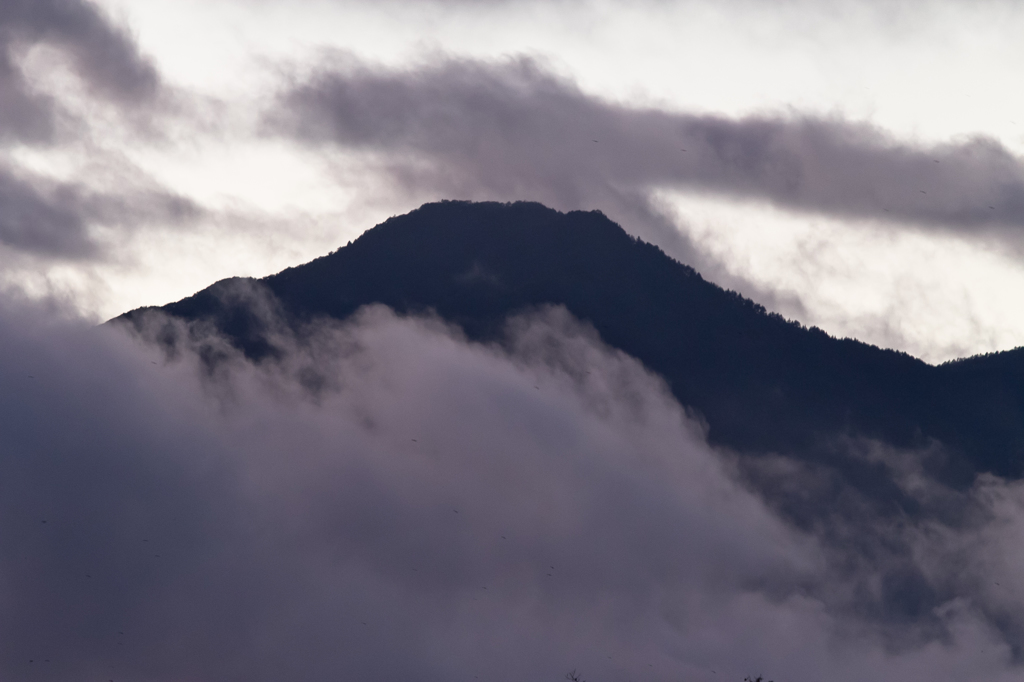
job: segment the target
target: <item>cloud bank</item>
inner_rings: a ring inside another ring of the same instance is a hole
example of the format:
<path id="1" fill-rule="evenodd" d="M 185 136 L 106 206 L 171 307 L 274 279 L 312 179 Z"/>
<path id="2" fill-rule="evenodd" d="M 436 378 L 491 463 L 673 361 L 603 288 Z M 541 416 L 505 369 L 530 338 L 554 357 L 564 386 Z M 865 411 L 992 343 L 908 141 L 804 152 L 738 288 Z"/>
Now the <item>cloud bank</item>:
<path id="1" fill-rule="evenodd" d="M 1024 164 L 996 141 L 980 137 L 933 147 L 897 141 L 871 125 L 808 116 L 763 115 L 736 119 L 686 113 L 605 101 L 589 95 L 528 57 L 497 63 L 450 59 L 402 70 L 376 69 L 345 55 L 334 55 L 285 90 L 268 119 L 270 127 L 314 145 L 329 143 L 348 150 L 365 150 L 391 166 L 396 178 L 410 185 L 425 184 L 469 197 L 533 198 L 565 210 L 595 206 L 619 196 L 619 203 L 640 202 L 654 189 L 677 188 L 768 201 L 785 208 L 859 218 L 883 219 L 966 234 L 995 233 L 1015 237 L 1024 223 Z"/>
<path id="2" fill-rule="evenodd" d="M 32 306 L 5 302 L 1 310 L 0 413 L 0 675 L 13 679 L 257 680 L 560 679 L 574 667 L 587 679 L 726 680 L 763 672 L 778 680 L 1016 679 L 1014 622 L 1024 593 L 1012 538 L 1024 522 L 1019 489 L 992 479 L 969 494 L 974 520 L 891 524 L 892 537 L 913 551 L 894 572 L 895 550 L 848 561 L 865 529 L 828 518 L 800 529 L 777 513 L 766 481 L 786 464 L 763 462 L 759 492 L 750 468 L 706 446 L 701 427 L 639 363 L 603 345 L 592 331 L 556 308 L 516 318 L 502 346 L 472 345 L 435 319 L 399 318 L 385 308 L 369 308 L 344 325 L 325 325 L 295 340 L 280 358 L 255 367 L 202 329 L 183 329 L 154 318 L 152 332 L 179 340 L 170 358 L 113 328 L 93 329 Z M 958 581 L 934 609 L 908 610 L 896 633 L 890 617 L 857 607 L 905 598 L 918 573 L 939 594 L 952 574 Z M 900 483 L 924 500 L 937 491 L 910 468 Z M 837 553 L 828 533 L 846 532 L 852 553 Z"/>

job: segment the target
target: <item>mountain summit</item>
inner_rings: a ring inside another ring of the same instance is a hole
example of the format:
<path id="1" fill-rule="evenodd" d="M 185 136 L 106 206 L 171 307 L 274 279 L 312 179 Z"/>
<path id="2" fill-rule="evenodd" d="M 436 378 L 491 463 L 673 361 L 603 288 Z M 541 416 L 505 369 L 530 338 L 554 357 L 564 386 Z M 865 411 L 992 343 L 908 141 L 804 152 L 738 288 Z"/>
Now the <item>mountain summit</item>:
<path id="1" fill-rule="evenodd" d="M 838 440 L 875 439 L 892 447 L 921 450 L 941 444 L 942 455 L 925 461 L 932 474 L 957 486 L 969 483 L 979 471 L 1020 478 L 1024 469 L 1024 348 L 933 366 L 901 352 L 882 349 L 852 339 L 835 339 L 817 328 L 806 328 L 712 283 L 652 245 L 631 236 L 599 212 L 559 212 L 536 203 L 480 203 L 444 201 L 387 220 L 334 253 L 254 282 L 274 295 L 286 320 L 296 329 L 319 316 L 344 319 L 366 304 L 381 303 L 404 315 L 431 311 L 462 328 L 471 341 L 498 340 L 507 316 L 539 306 L 560 305 L 595 328 L 605 342 L 633 356 L 664 378 L 679 401 L 705 418 L 710 442 L 743 453 L 777 453 L 836 464 Z M 239 280 L 223 280 L 189 298 L 158 308 L 169 316 L 217 330 L 255 362 L 275 353 L 274 343 L 247 298 L 228 295 Z M 115 318 L 140 328 L 149 307 Z M 872 477 L 870 465 L 849 463 L 855 475 Z"/>

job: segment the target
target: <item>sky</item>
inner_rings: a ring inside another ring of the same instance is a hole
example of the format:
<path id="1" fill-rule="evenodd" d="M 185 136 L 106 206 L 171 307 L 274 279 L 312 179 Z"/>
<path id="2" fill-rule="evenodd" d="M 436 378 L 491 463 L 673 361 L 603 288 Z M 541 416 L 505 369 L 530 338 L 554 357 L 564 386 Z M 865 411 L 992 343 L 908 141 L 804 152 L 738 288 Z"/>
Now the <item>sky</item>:
<path id="1" fill-rule="evenodd" d="M 1018 37 L 1024 10 L 1015 2 L 757 2 L 561 0 L 281 1 L 59 0 L 30 3 L 3 3 L 3 128 L 0 132 L 0 195 L 12 208 L 0 225 L 1 287 L 35 297 L 60 296 L 92 320 L 108 319 L 131 308 L 174 301 L 228 275 L 263 276 L 329 252 L 386 218 L 439 198 L 541 201 L 561 210 L 596 209 L 716 281 L 794 320 L 936 362 L 1019 346 L 1024 333 L 1020 229 L 1024 216 L 1024 98 L 1016 84 L 1024 53 Z"/>
<path id="2" fill-rule="evenodd" d="M 894 515 L 828 470 L 778 454 L 753 461 L 708 444 L 702 418 L 676 402 L 663 382 L 557 306 L 512 319 L 502 346 L 474 344 L 441 320 L 371 308 L 296 340 L 258 290 L 239 283 L 289 352 L 256 366 L 217 339 L 184 328 L 176 356 L 99 322 L 132 308 L 178 300 L 226 276 L 263 276 L 332 251 L 388 217 L 438 199 L 537 200 L 560 210 L 595 209 L 715 281 L 795 320 L 935 361 L 1020 346 L 1024 331 L 1024 91 L 1023 6 L 1012 2 L 382 0 L 377 2 L 248 0 L 0 0 L 0 497 L 0 679 L 33 680 L 558 680 L 574 669 L 584 680 L 740 680 L 762 674 L 775 682 L 1024 679 L 1024 487 L 985 475 L 967 490 L 948 490 L 924 473 L 935 453 L 855 440 L 834 445 L 884 471 L 918 511 Z M 779 511 L 779 491 L 797 492 L 817 514 L 797 525 Z M 153 315 L 149 338 L 174 323 Z"/>

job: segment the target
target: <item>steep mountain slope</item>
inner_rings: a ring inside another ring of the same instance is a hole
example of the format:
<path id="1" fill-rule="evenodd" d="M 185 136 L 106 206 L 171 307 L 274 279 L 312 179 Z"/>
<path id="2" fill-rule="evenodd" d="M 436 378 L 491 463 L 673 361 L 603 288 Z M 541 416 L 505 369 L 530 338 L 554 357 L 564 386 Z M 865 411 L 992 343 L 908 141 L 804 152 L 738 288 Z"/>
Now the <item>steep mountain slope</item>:
<path id="1" fill-rule="evenodd" d="M 1019 478 L 1024 462 L 1024 348 L 933 367 L 911 356 L 805 328 L 702 279 L 694 270 L 669 258 L 655 246 L 638 241 L 598 212 L 560 213 L 535 203 L 440 202 L 388 220 L 332 254 L 258 281 L 277 297 L 286 318 L 295 329 L 316 316 L 344 318 L 368 303 L 383 303 L 402 313 L 432 311 L 463 328 L 472 340 L 498 340 L 507 315 L 544 304 L 559 304 L 594 326 L 606 342 L 634 356 L 665 378 L 680 401 L 706 417 L 711 442 L 749 453 L 781 452 L 816 461 L 838 457 L 833 444 L 844 436 L 874 438 L 900 448 L 922 448 L 938 440 L 953 454 L 924 462 L 934 476 L 953 484 L 967 483 L 979 470 Z M 173 317 L 210 323 L 256 361 L 276 351 L 261 318 L 244 298 L 229 295 L 236 281 L 224 280 L 191 297 L 161 308 Z M 148 309 L 138 309 L 117 319 L 139 325 Z M 872 478 L 872 467 L 859 463 L 847 473 Z"/>

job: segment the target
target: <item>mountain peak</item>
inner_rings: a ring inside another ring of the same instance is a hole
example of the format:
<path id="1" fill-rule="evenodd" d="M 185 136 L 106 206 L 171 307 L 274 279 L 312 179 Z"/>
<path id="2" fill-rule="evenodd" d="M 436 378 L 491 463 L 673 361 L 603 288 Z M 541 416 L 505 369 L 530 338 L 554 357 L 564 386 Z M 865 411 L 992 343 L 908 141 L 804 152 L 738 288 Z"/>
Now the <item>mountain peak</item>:
<path id="1" fill-rule="evenodd" d="M 681 403 L 705 416 L 711 441 L 740 451 L 798 453 L 813 459 L 830 457 L 837 437 L 877 439 L 899 448 L 922 448 L 938 440 L 954 455 L 938 465 L 944 478 L 967 481 L 973 469 L 1017 476 L 1024 461 L 1024 372 L 994 372 L 992 366 L 1017 367 L 1019 353 L 1001 354 L 984 362 L 933 367 L 909 355 L 808 329 L 701 278 L 693 269 L 672 259 L 655 246 L 633 237 L 599 211 L 563 213 L 534 202 L 513 203 L 444 201 L 424 205 L 408 214 L 392 217 L 335 252 L 260 280 L 224 280 L 192 297 L 163 307 L 162 312 L 190 323 L 204 321 L 257 361 L 275 354 L 273 340 L 239 287 L 262 286 L 294 332 L 318 317 L 346 319 L 364 304 L 385 304 L 401 314 L 434 314 L 462 328 L 471 341 L 499 341 L 508 317 L 540 306 L 559 305 L 594 327 L 605 342 L 637 358 L 664 378 Z M 138 328 L 145 309 L 121 316 Z"/>

